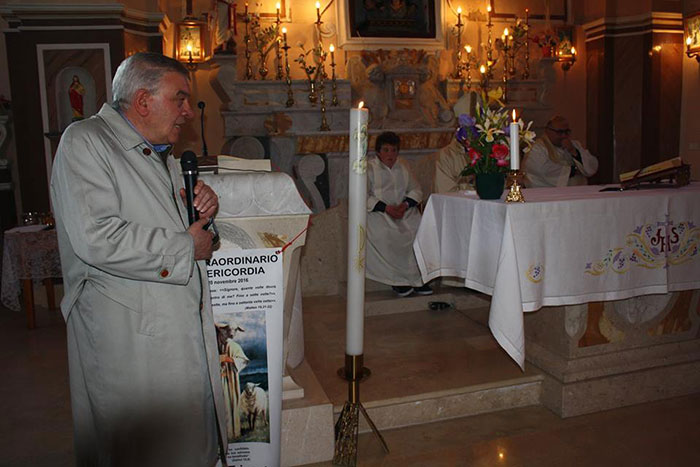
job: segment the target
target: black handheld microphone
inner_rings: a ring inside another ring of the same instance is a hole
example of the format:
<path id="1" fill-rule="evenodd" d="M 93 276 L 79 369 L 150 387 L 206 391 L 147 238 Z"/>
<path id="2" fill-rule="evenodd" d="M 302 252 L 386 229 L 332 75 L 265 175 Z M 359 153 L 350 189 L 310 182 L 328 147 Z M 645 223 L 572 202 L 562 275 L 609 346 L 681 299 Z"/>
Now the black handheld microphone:
<path id="1" fill-rule="evenodd" d="M 204 117 L 205 101 L 199 101 L 197 105 L 201 112 L 200 119 L 201 127 L 202 149 L 202 153 L 203 157 L 208 157 L 208 151 L 205 139 Z"/>
<path id="2" fill-rule="evenodd" d="M 184 186 L 186 194 L 186 200 L 188 219 L 190 225 L 197 221 L 199 219 L 199 215 L 193 203 L 194 201 L 194 188 L 197 182 L 198 174 L 198 165 L 196 155 L 191 151 L 187 150 L 182 155 L 180 159 L 181 166 L 184 179 Z"/>
<path id="3" fill-rule="evenodd" d="M 196 155 L 191 151 L 188 150 L 182 153 L 180 160 L 184 181 L 184 185 L 186 196 L 186 204 L 189 224 L 191 225 L 199 219 L 199 214 L 194 205 L 194 188 L 197 182 L 198 176 L 198 164 Z M 212 217 L 207 225 L 203 226 L 206 231 L 211 225 L 214 236 L 212 240 L 214 245 L 219 242 L 219 234 Z"/>

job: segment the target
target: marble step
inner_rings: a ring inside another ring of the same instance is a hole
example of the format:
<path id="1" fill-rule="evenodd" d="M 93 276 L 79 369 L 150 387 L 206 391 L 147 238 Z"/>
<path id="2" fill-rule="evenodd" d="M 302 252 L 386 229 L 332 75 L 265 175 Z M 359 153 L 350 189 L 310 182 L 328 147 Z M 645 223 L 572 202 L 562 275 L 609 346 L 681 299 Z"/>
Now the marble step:
<path id="1" fill-rule="evenodd" d="M 490 304 L 490 297 L 466 288 L 447 287 L 436 284 L 432 285 L 434 294 L 426 296 L 414 294 L 407 297 L 399 297 L 392 291 L 391 287 L 368 279 L 365 286 L 365 316 L 371 316 L 428 310 L 430 302 L 441 302 L 449 304 L 453 308 L 467 312 L 478 309 L 482 309 Z M 347 284 L 341 283 L 341 296 L 346 296 Z M 477 321 L 484 322 L 483 317 Z M 469 315 L 474 320 L 474 316 Z"/>
<path id="2" fill-rule="evenodd" d="M 422 424 L 528 406 L 540 405 L 543 377 L 540 373 L 507 380 L 408 396 L 367 402 L 362 404 L 379 431 Z M 370 428 L 363 416 L 360 415 L 359 432 L 369 432 Z M 339 418 L 343 405 L 335 405 L 333 409 L 335 421 Z"/>

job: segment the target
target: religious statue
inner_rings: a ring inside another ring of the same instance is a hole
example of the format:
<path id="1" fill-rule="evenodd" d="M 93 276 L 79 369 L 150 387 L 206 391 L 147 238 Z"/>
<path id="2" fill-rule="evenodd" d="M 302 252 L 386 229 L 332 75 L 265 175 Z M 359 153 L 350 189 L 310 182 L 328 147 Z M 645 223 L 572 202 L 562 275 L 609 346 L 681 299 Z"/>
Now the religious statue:
<path id="1" fill-rule="evenodd" d="M 85 89 L 77 75 L 73 75 L 71 84 L 70 84 L 68 92 L 73 116 L 72 120 L 75 121 L 80 120 L 84 118 L 84 101 Z"/>

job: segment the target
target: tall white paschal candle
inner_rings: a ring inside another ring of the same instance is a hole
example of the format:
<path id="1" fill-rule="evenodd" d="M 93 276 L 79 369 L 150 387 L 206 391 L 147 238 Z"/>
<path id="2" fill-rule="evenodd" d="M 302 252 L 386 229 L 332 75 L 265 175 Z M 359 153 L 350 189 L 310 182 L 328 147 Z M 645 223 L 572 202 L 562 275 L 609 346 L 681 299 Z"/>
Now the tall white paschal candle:
<path id="1" fill-rule="evenodd" d="M 519 126 L 516 120 L 516 113 L 514 108 L 512 115 L 514 120 L 510 124 L 509 134 L 510 136 L 510 170 L 519 170 L 520 163 L 519 144 Z"/>
<path id="2" fill-rule="evenodd" d="M 356 356 L 363 354 L 365 281 L 367 195 L 367 181 L 368 109 L 362 108 L 364 102 L 360 102 L 357 109 L 350 109 L 349 158 L 349 174 L 348 187 L 349 195 L 348 218 L 348 272 L 346 326 L 346 355 Z"/>

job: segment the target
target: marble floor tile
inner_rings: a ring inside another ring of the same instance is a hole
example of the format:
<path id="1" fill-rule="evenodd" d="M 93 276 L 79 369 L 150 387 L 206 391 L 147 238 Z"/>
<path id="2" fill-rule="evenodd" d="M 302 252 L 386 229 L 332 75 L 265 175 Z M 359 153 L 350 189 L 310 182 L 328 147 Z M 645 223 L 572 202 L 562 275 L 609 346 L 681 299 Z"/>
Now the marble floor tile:
<path id="1" fill-rule="evenodd" d="M 540 406 L 520 408 L 392 430 L 382 431 L 392 452 L 386 456 L 371 433 L 360 435 L 358 465 L 363 466 L 636 466 L 700 466 L 700 394 L 570 418 L 562 419 Z M 37 310 L 38 329 L 26 330 L 24 315 L 0 307 L 0 467 L 61 467 L 74 465 L 65 342 L 65 327 L 58 314 L 41 308 Z M 517 377 L 523 374 L 493 342 L 485 327 L 463 319 L 463 315 L 451 309 L 439 312 L 417 312 L 373 317 L 367 320 L 366 360 L 375 373 L 363 386 L 363 400 L 372 401 L 423 391 L 430 391 Z M 306 351 L 318 379 L 335 404 L 345 399 L 345 383 L 334 374 L 344 361 L 344 301 L 336 297 L 316 297 L 305 300 Z"/>

